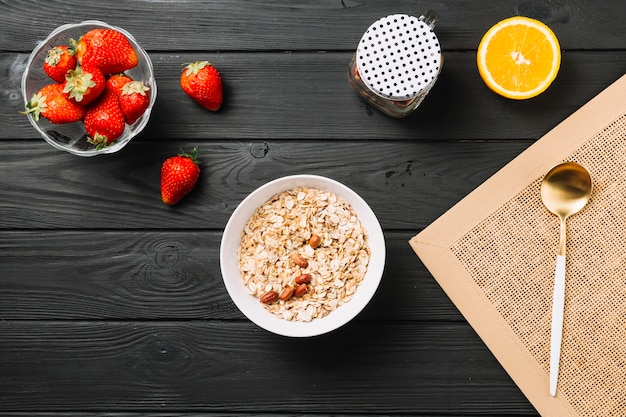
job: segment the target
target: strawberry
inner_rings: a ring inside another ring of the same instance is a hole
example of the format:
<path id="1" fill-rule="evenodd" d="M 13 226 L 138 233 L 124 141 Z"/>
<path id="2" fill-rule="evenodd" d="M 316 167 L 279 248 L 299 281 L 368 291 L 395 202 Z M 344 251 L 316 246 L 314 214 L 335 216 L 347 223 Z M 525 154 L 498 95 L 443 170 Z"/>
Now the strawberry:
<path id="1" fill-rule="evenodd" d="M 77 60 L 70 49 L 65 45 L 53 47 L 48 51 L 44 60 L 43 68 L 48 76 L 58 83 L 64 83 L 67 71 L 74 69 L 76 66 Z"/>
<path id="2" fill-rule="evenodd" d="M 99 99 L 87 108 L 84 119 L 84 125 L 89 137 L 88 142 L 96 145 L 96 149 L 100 149 L 110 144 L 123 134 L 125 127 L 125 122 L 119 103 L 117 95 L 113 90 L 106 89 Z"/>
<path id="3" fill-rule="evenodd" d="M 138 118 L 142 116 L 149 106 L 150 101 L 149 88 L 145 84 L 140 81 L 132 81 L 129 83 L 125 84 L 119 97 L 120 106 L 127 124 L 133 124 Z"/>
<path id="4" fill-rule="evenodd" d="M 187 65 L 183 71 L 180 80 L 180 85 L 185 93 L 202 106 L 211 111 L 216 111 L 221 107 L 223 99 L 223 89 L 221 76 L 218 70 L 211 64 L 207 61 L 197 61 L 197 62 Z"/>
<path id="5" fill-rule="evenodd" d="M 149 88 L 142 81 L 135 81 L 123 74 L 110 76 L 107 82 L 107 88 L 112 88 L 118 95 L 120 106 L 125 119 L 126 123 L 133 124 L 146 110 L 149 106 L 150 99 Z"/>
<path id="6" fill-rule="evenodd" d="M 109 76 L 107 80 L 107 88 L 111 88 L 115 90 L 119 94 L 124 85 L 129 82 L 134 80 L 122 72 L 118 74 L 114 74 Z"/>
<path id="7" fill-rule="evenodd" d="M 76 122 L 82 120 L 85 115 L 85 109 L 81 106 L 67 99 L 63 93 L 63 84 L 50 84 L 45 86 L 32 96 L 31 100 L 27 103 L 25 111 L 21 112 L 23 114 L 32 114 L 33 118 L 38 122 L 40 115 L 46 118 L 51 122 L 55 124 L 68 123 Z"/>
<path id="8" fill-rule="evenodd" d="M 163 164 L 161 170 L 161 192 L 162 200 L 165 204 L 172 205 L 176 204 L 195 187 L 200 174 L 197 148 L 194 148 L 191 154 L 187 154 L 182 151 L 176 156 L 168 158 Z"/>
<path id="9" fill-rule="evenodd" d="M 83 106 L 86 106 L 98 98 L 105 88 L 106 84 L 106 80 L 102 72 L 98 68 L 88 66 L 78 66 L 74 69 L 68 71 L 64 85 L 63 91 L 67 98 L 72 101 Z"/>
<path id="10" fill-rule="evenodd" d="M 106 75 L 122 72 L 134 67 L 138 64 L 138 58 L 133 47 L 124 34 L 116 30 L 99 28 L 93 29 L 84 34 L 78 41 L 70 40 L 70 42 L 75 51 L 75 56 L 81 65 L 93 66 L 99 69 Z"/>

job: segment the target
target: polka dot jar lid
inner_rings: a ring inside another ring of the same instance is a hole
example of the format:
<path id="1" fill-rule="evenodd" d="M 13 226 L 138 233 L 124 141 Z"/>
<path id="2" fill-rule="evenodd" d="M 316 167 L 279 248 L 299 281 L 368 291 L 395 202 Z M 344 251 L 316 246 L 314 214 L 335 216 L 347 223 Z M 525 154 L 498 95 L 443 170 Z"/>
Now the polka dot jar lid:
<path id="1" fill-rule="evenodd" d="M 428 24 L 419 18 L 402 14 L 395 14 L 380 19 L 372 24 L 363 35 L 358 45 L 356 53 L 356 62 L 361 79 L 375 93 L 385 98 L 395 100 L 405 100 L 413 98 L 429 88 L 437 77 L 441 67 L 441 49 L 438 39 L 433 30 Z"/>

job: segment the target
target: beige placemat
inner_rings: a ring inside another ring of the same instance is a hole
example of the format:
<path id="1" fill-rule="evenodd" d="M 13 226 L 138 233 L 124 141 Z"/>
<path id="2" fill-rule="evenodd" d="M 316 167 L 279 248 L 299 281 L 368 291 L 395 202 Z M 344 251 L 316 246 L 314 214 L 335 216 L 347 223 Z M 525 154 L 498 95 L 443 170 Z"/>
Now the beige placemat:
<path id="1" fill-rule="evenodd" d="M 542 416 L 626 416 L 626 75 L 612 85 L 544 136 L 410 241 L 412 248 L 522 391 Z M 540 181 L 549 169 L 563 161 L 576 161 L 590 171 L 594 187 L 590 203 L 579 213 L 568 219 L 565 314 L 558 390 L 556 398 L 549 395 L 549 360 L 551 307 L 558 235 L 558 218 L 545 210 L 540 198 Z"/>

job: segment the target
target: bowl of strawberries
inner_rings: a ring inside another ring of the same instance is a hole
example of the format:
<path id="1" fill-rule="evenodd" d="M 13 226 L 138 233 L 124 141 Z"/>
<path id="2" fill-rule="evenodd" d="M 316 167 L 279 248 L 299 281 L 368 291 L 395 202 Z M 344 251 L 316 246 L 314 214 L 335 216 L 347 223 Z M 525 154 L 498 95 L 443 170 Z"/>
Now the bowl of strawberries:
<path id="1" fill-rule="evenodd" d="M 27 116 L 31 124 L 49 144 L 58 149 L 80 156 L 92 156 L 117 152 L 125 146 L 146 127 L 157 95 L 157 88 L 151 60 L 132 35 L 124 29 L 96 20 L 89 20 L 74 24 L 62 25 L 56 29 L 31 52 L 22 79 L 21 88 L 25 106 L 23 113 Z"/>

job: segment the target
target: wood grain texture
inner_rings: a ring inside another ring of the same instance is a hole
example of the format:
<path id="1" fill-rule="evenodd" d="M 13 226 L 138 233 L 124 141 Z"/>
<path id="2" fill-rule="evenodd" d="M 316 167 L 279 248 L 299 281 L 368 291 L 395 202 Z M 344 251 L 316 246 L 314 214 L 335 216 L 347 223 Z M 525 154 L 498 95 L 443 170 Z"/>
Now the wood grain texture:
<path id="1" fill-rule="evenodd" d="M 422 229 L 526 148 L 529 142 L 452 142 L 340 141 L 329 147 L 326 141 L 210 142 L 134 142 L 115 155 L 90 158 L 80 158 L 54 149 L 42 141 L 12 141 L 4 143 L 0 161 L 3 173 L 0 177 L 0 228 L 33 229 L 140 229 L 147 228 L 170 229 L 223 229 L 236 206 L 252 191 L 271 179 L 287 175 L 308 173 L 326 176 L 346 184 L 362 196 L 377 214 L 384 229 Z M 161 203 L 159 188 L 161 163 L 169 156 L 177 154 L 179 147 L 190 149 L 198 145 L 202 171 L 196 189 L 174 208 Z"/>
<path id="2" fill-rule="evenodd" d="M 253 1 L 240 0 L 224 2 L 219 0 L 151 1 L 132 0 L 121 3 L 114 0 L 102 0 L 85 5 L 84 1 L 38 0 L 5 0 L 0 2 L 0 12 L 3 16 L 3 35 L 0 39 L 0 50 L 17 51 L 29 51 L 53 29 L 64 23 L 73 23 L 96 18 L 124 28 L 133 34 L 146 50 L 175 51 L 194 50 L 217 51 L 246 51 L 353 50 L 366 29 L 380 17 L 395 13 L 405 13 L 418 16 L 431 8 L 441 16 L 436 28 L 445 50 L 475 50 L 481 37 L 492 24 L 504 18 L 520 14 L 542 20 L 555 31 L 564 49 L 624 49 L 622 26 L 616 16 L 624 16 L 624 3 L 620 0 L 554 2 L 547 0 L 507 0 L 481 3 L 461 0 L 446 0 L 432 1 L 396 0 L 392 3 L 378 0 L 323 0 L 315 1 L 299 0 L 286 2 L 273 0 Z M 24 36 L 24 22 L 30 22 L 28 36 Z"/>
<path id="3" fill-rule="evenodd" d="M 626 11 L 623 0 L 510 0 L 476 1 L 454 0 L 293 0 L 129 0 L 0 0 L 0 381 L 0 416 L 274 416 L 483 416 L 534 417 L 538 415 L 410 248 L 408 240 L 626 72 L 623 22 Z M 220 274 L 219 249 L 223 228 L 239 202 L 258 186 L 280 176 L 305 173 L 324 175 L 349 185 L 369 203 L 383 226 L 388 256 L 381 285 L 370 303 L 355 320 L 333 333 L 309 339 L 293 339 L 272 335 L 247 320 L 229 298 Z M 24 115 L 20 84 L 29 52 L 58 25 L 96 18 L 129 30 L 152 57 L 159 96 L 147 129 L 118 154 L 84 159 L 55 150 L 38 137 Z M 364 30 L 378 18 L 394 13 L 420 14 L 431 8 L 440 14 L 436 30 L 446 59 L 439 80 L 420 108 L 407 119 L 390 119 L 369 107 L 347 86 L 347 65 Z M 556 32 L 563 50 L 562 68 L 554 84 L 539 97 L 525 101 L 509 101 L 490 92 L 478 75 L 474 56 L 482 34 L 494 23 L 516 13 L 540 19 Z M 174 208 L 162 204 L 159 193 L 159 167 L 168 156 L 198 146 L 203 169 L 196 189 Z M 182 64 L 200 59 L 209 59 L 222 71 L 226 101 L 219 113 L 206 112 L 185 96 L 178 84 Z"/>
<path id="4" fill-rule="evenodd" d="M 497 96 L 486 87 L 477 71 L 474 52 L 444 51 L 445 62 L 439 79 L 419 109 L 407 118 L 399 120 L 388 117 L 366 105 L 347 84 L 347 66 L 352 52 L 324 53 L 223 53 L 202 52 L 167 54 L 152 54 L 158 88 L 157 100 L 148 126 L 136 141 L 224 140 L 322 139 L 327 140 L 390 140 L 433 141 L 538 139 L 626 72 L 626 51 L 592 52 L 570 52 L 564 54 L 560 75 L 545 93 L 531 100 L 517 101 Z M 39 138 L 25 116 L 16 114 L 25 107 L 20 91 L 20 82 L 27 54 L 0 54 L 0 69 L 9 75 L 1 84 L 0 106 L 8 110 L 0 114 L 0 140 Z M 216 113 L 209 112 L 197 105 L 182 92 L 179 81 L 182 65 L 198 59 L 208 59 L 221 70 L 224 82 L 225 100 L 222 109 Z"/>
<path id="5" fill-rule="evenodd" d="M 469 326 L 465 324 L 416 324 L 412 322 L 349 323 L 342 331 L 311 339 L 288 339 L 257 330 L 248 322 L 229 321 L 165 322 L 62 322 L 1 321 L 0 326 L 0 367 L 9 378 L 0 378 L 0 401 L 4 409 L 16 411 L 71 411 L 88 409 L 95 412 L 109 410 L 112 403 L 126 411 L 147 410 L 201 412 L 253 412 L 263 409 L 277 413 L 349 413 L 353 410 L 373 414 L 432 415 L 444 412 L 453 415 L 463 412 L 481 415 L 533 415 L 534 411 Z M 446 393 L 454 390 L 454 398 Z"/>
<path id="6" fill-rule="evenodd" d="M 223 284 L 219 267 L 220 232 L 162 232 L 52 231 L 44 233 L 37 231 L 0 232 L 0 263 L 3 277 L 0 281 L 0 317 L 9 320 L 196 320 L 202 319 L 237 320 L 245 319 L 230 299 Z M 464 321 L 459 313 L 425 269 L 408 244 L 414 232 L 386 232 L 387 267 L 376 295 L 358 319 L 375 322 L 380 316 L 392 321 Z"/>

